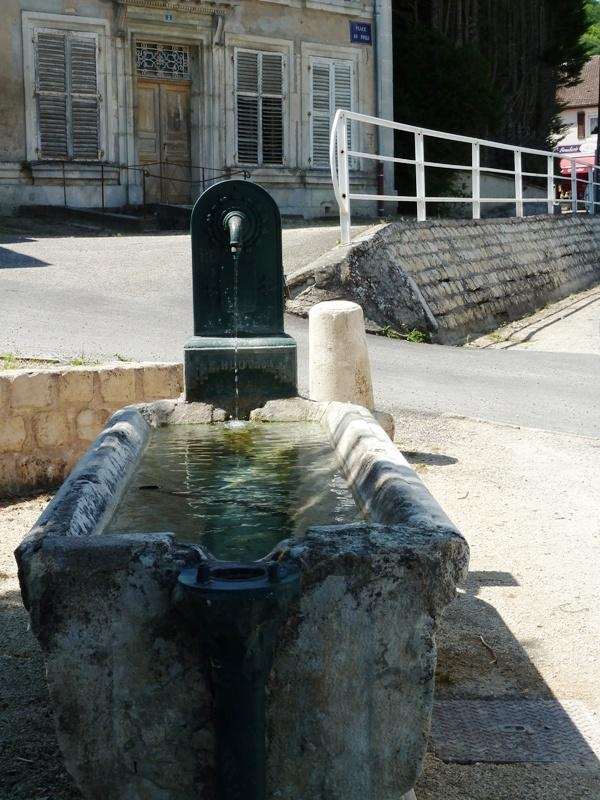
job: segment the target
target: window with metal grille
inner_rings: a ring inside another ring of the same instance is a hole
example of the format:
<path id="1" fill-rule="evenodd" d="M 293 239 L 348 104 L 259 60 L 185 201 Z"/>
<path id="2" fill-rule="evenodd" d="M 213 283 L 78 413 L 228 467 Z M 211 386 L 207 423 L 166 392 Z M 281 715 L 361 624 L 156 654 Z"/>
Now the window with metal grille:
<path id="1" fill-rule="evenodd" d="M 313 166 L 327 166 L 329 162 L 329 141 L 331 125 L 336 109 L 353 110 L 353 70 L 351 61 L 314 58 L 310 62 L 311 76 L 311 144 L 310 161 Z M 349 143 L 351 147 L 352 131 L 349 127 Z"/>
<path id="2" fill-rule="evenodd" d="M 185 46 L 155 43 L 156 42 L 137 42 L 136 47 L 136 69 L 138 77 L 149 77 L 167 80 L 190 80 L 190 67 L 189 48 Z"/>
<path id="3" fill-rule="evenodd" d="M 39 31 L 34 38 L 36 91 L 38 126 L 38 157 L 42 159 L 81 160 L 98 160 L 100 156 L 100 100 L 97 77 L 97 43 L 95 35 L 58 31 Z"/>
<path id="4" fill-rule="evenodd" d="M 236 159 L 238 163 L 257 165 L 282 165 L 284 161 L 284 60 L 282 54 L 237 49 L 235 53 L 236 136 Z"/>

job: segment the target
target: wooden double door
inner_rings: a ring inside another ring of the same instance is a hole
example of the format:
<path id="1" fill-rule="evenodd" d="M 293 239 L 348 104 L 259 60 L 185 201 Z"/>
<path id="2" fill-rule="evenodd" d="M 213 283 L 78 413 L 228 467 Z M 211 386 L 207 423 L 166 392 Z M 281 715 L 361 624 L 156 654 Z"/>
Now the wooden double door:
<path id="1" fill-rule="evenodd" d="M 191 200 L 190 87 L 190 83 L 156 80 L 137 80 L 136 141 L 139 165 L 145 169 L 145 203 L 158 203 L 189 204 Z"/>

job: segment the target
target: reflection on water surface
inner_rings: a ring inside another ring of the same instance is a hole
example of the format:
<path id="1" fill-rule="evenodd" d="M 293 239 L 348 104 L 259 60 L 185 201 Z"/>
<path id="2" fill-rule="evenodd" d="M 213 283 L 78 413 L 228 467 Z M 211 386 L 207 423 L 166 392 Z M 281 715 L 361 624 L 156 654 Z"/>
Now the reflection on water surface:
<path id="1" fill-rule="evenodd" d="M 219 425 L 169 425 L 155 430 L 131 483 L 104 532 L 174 532 L 178 541 L 203 544 L 218 559 L 245 561 L 263 557 L 283 538 L 302 535 L 310 525 L 347 523 L 359 520 L 359 513 L 322 428 L 318 423 L 244 423 Z"/>

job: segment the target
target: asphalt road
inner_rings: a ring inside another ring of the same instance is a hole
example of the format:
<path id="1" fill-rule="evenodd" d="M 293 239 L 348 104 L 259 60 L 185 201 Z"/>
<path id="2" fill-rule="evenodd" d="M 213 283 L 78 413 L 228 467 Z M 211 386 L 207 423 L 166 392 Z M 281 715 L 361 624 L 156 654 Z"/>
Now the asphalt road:
<path id="1" fill-rule="evenodd" d="M 190 243 L 188 235 L 34 238 L 6 235 L 0 236 L 0 353 L 46 357 L 109 359 L 117 355 L 134 360 L 181 360 L 184 341 L 192 332 Z M 507 423 L 593 436 L 600 436 L 599 392 L 600 386 L 600 357 L 596 355 L 505 350 L 473 350 L 368 337 L 377 407 L 400 416 L 403 409 L 455 414 Z M 284 259 L 286 272 L 305 264 L 335 244 L 339 235 L 336 228 L 284 229 Z M 286 330 L 297 339 L 299 350 L 299 387 L 305 393 L 307 385 L 307 321 L 286 316 Z"/>

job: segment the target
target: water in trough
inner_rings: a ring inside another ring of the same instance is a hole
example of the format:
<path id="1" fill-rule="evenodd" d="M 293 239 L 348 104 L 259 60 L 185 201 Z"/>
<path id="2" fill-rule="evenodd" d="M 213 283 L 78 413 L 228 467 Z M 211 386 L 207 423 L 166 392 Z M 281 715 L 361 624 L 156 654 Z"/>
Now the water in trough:
<path id="1" fill-rule="evenodd" d="M 282 539 L 303 534 L 310 525 L 351 523 L 359 519 L 359 512 L 322 427 L 316 423 L 270 423 L 235 422 L 222 425 L 169 425 L 156 430 L 105 532 L 170 531 L 182 542 L 202 544 L 216 558 L 232 561 L 247 561 L 264 557 Z"/>

